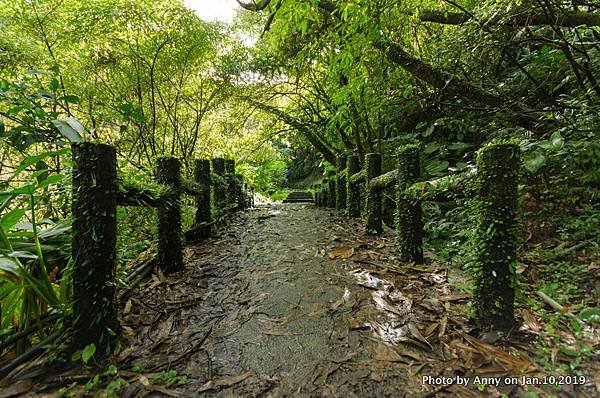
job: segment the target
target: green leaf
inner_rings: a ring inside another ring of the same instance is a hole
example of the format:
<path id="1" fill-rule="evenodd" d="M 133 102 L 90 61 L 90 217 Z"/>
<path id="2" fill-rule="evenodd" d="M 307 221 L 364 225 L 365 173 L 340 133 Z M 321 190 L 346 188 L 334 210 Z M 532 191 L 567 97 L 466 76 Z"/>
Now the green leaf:
<path id="1" fill-rule="evenodd" d="M 564 145 L 564 140 L 560 133 L 561 132 L 556 131 L 551 135 L 550 140 L 554 149 L 561 149 Z"/>
<path id="2" fill-rule="evenodd" d="M 13 174 L 12 178 L 13 178 L 28 167 L 32 165 L 37 163 L 43 159 L 48 157 L 57 156 L 65 154 L 69 152 L 69 148 L 64 148 L 59 150 L 53 151 L 47 151 L 35 156 L 29 156 L 21 162 L 21 163 L 17 168 Z"/>
<path id="3" fill-rule="evenodd" d="M 61 174 L 57 174 L 48 177 L 38 184 L 38 188 L 43 188 L 61 181 L 63 180 L 65 176 Z"/>
<path id="4" fill-rule="evenodd" d="M 64 100 L 69 103 L 75 104 L 79 104 L 80 102 L 80 100 L 78 96 L 72 95 L 65 95 L 67 96 L 63 97 Z"/>
<path id="5" fill-rule="evenodd" d="M 540 152 L 535 152 L 527 155 L 524 160 L 524 166 L 529 172 L 534 173 L 544 166 L 546 162 L 546 157 Z"/>
<path id="6" fill-rule="evenodd" d="M 71 142 L 82 142 L 84 141 L 78 130 L 80 125 L 82 130 L 84 128 L 73 118 L 69 118 L 62 120 L 52 120 L 51 122 L 57 129 L 57 130 Z M 69 122 L 68 119 L 73 119 Z M 72 126 L 75 125 L 75 127 Z"/>
<path id="7" fill-rule="evenodd" d="M 19 222 L 19 221 L 25 213 L 25 211 L 27 210 L 18 208 L 12 210 L 3 216 L 2 217 L 0 221 L 0 224 L 4 230 L 7 230 L 11 228 L 17 223 Z"/>
<path id="8" fill-rule="evenodd" d="M 86 365 L 88 362 L 93 356 L 96 350 L 96 346 L 93 342 L 92 344 L 88 345 L 82 350 L 81 357 L 82 360 Z"/>
<path id="9" fill-rule="evenodd" d="M 583 321 L 587 322 L 588 323 L 600 324 L 600 308 L 584 308 L 579 314 L 579 318 Z"/>
<path id="10" fill-rule="evenodd" d="M 11 274 L 18 275 L 19 271 L 19 267 L 15 260 L 7 257 L 0 257 L 0 271 L 2 271 L 7 272 Z"/>

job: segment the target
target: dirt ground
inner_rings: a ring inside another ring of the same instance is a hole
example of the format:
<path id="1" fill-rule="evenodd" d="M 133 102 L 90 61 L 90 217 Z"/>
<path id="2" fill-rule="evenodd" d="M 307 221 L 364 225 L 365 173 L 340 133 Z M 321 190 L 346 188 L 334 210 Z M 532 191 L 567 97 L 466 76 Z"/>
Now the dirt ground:
<path id="1" fill-rule="evenodd" d="M 199 396 L 244 397 L 248 396 L 423 397 L 535 396 L 594 397 L 600 381 L 586 379 L 583 385 L 567 384 L 558 389 L 542 384 L 548 374 L 534 362 L 531 344 L 536 332 L 535 318 L 507 339 L 492 333 L 480 335 L 470 327 L 466 316 L 469 298 L 463 274 L 430 260 L 426 267 L 400 263 L 395 256 L 393 234 L 388 230 L 381 236 L 371 238 L 363 236 L 361 221 L 338 216 L 334 210 L 317 209 L 305 204 L 271 204 L 238 213 L 209 239 L 185 248 L 186 269 L 170 276 L 154 275 L 131 293 L 122 310 L 123 345 L 107 363 L 114 364 L 123 383 L 117 395 L 125 397 Z M 76 371 L 48 377 L 34 387 L 34 396 L 55 396 L 60 380 L 64 386 L 75 380 L 84 381 L 68 390 L 75 396 L 83 395 L 85 381 L 95 373 Z"/>

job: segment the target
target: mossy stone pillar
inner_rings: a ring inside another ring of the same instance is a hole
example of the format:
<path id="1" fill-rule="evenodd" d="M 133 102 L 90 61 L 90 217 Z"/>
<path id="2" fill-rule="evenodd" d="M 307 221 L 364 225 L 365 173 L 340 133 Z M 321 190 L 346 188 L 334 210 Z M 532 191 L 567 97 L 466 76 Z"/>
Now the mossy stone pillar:
<path id="1" fill-rule="evenodd" d="M 212 166 L 212 173 L 216 175 L 217 179 L 213 183 L 213 204 L 219 215 L 226 206 L 227 201 L 226 198 L 225 174 L 225 160 L 222 158 L 215 158 L 211 160 Z"/>
<path id="2" fill-rule="evenodd" d="M 117 229 L 116 218 L 117 201 L 116 168 L 116 153 L 114 147 L 102 144 L 86 143 L 72 144 L 72 154 L 74 162 L 72 212 L 73 216 L 72 231 L 73 283 L 73 337 L 70 350 L 76 351 L 94 342 L 99 356 L 110 354 L 120 330 L 117 315 L 115 275 L 116 265 L 116 233 Z"/>
<path id="3" fill-rule="evenodd" d="M 169 188 L 162 202 L 158 208 L 158 239 L 157 262 L 162 271 L 166 274 L 176 272 L 183 269 L 182 247 L 183 248 L 182 238 L 181 215 L 181 187 L 180 164 L 178 159 L 171 157 L 162 157 L 157 159 L 156 177 L 158 182 Z"/>
<path id="4" fill-rule="evenodd" d="M 398 159 L 398 173 L 395 224 L 396 230 L 396 243 L 398 251 L 402 260 L 419 264 L 423 264 L 423 251 L 422 244 L 423 234 L 422 213 L 420 201 L 406 200 L 403 195 L 404 191 L 420 179 L 420 159 L 419 147 L 414 144 L 409 144 L 400 148 L 397 153 Z"/>
<path id="5" fill-rule="evenodd" d="M 346 174 L 346 180 L 347 186 L 346 199 L 346 203 L 348 216 L 353 218 L 360 217 L 360 201 L 359 182 L 350 182 L 350 177 L 360 171 L 359 161 L 359 157 L 356 155 L 351 155 L 347 157 Z"/>
<path id="6" fill-rule="evenodd" d="M 243 176 L 241 174 L 237 174 L 235 175 L 236 183 L 236 190 L 237 208 L 241 210 L 245 209 L 246 205 L 245 196 L 245 184 Z"/>
<path id="7" fill-rule="evenodd" d="M 226 192 L 227 202 L 228 206 L 231 206 L 237 203 L 237 182 L 235 176 L 235 160 L 231 159 L 225 159 L 225 172 L 227 183 L 227 194 Z"/>
<path id="8" fill-rule="evenodd" d="M 473 297 L 476 322 L 481 329 L 507 330 L 514 326 L 514 297 L 517 241 L 518 243 L 518 220 L 519 209 L 517 188 L 519 179 L 520 153 L 519 148 L 516 144 L 499 142 L 494 142 L 485 146 L 478 152 L 477 161 L 476 197 L 475 202 L 476 222 L 474 240 L 475 260 L 473 266 L 475 287 Z"/>
<path id="9" fill-rule="evenodd" d="M 210 161 L 203 159 L 194 159 L 194 178 L 195 182 L 204 188 L 203 192 L 196 197 L 196 205 L 197 209 L 195 219 L 195 224 L 208 223 L 211 221 L 211 210 L 210 193 L 211 189 L 210 166 Z"/>
<path id="10" fill-rule="evenodd" d="M 346 178 L 345 174 L 346 164 L 347 161 L 346 156 L 341 156 L 337 158 L 336 193 L 336 209 L 339 211 L 346 211 Z"/>
<path id="11" fill-rule="evenodd" d="M 334 208 L 336 208 L 336 183 L 335 178 L 333 175 L 328 181 L 328 190 L 327 203 L 327 207 Z"/>
<path id="12" fill-rule="evenodd" d="M 370 180 L 382 174 L 381 173 L 382 158 L 380 154 L 376 153 L 370 153 L 366 155 L 365 161 L 366 177 L 365 187 L 367 191 L 366 202 L 365 206 L 367 221 L 366 219 L 365 232 L 366 234 L 373 235 L 379 234 L 383 231 L 382 222 L 382 211 L 381 207 L 382 203 L 381 198 L 381 190 L 368 188 Z"/>
<path id="13" fill-rule="evenodd" d="M 320 207 L 320 189 L 318 186 L 315 188 L 314 195 L 314 199 L 316 207 Z"/>

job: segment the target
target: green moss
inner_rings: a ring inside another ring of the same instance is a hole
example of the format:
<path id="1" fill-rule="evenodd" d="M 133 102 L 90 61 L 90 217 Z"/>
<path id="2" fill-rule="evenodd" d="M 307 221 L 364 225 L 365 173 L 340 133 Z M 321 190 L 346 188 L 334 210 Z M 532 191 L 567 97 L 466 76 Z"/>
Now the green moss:
<path id="1" fill-rule="evenodd" d="M 399 254 L 402 260 L 412 262 L 419 264 L 423 263 L 423 253 L 422 244 L 423 230 L 421 204 L 420 200 L 406 199 L 403 192 L 420 179 L 419 146 L 412 144 L 401 147 L 397 152 L 398 160 L 397 197 L 396 204 L 396 243 Z"/>
<path id="2" fill-rule="evenodd" d="M 210 197 L 211 187 L 210 164 L 209 160 L 194 159 L 194 180 L 196 183 L 206 187 L 207 189 L 202 192 L 201 194 L 196 196 L 196 208 L 195 223 L 197 224 L 210 222 L 212 218 L 211 215 L 211 204 Z"/>
<path id="3" fill-rule="evenodd" d="M 337 166 L 336 189 L 336 209 L 339 211 L 346 211 L 346 192 L 347 188 L 346 183 L 346 178 L 345 174 L 346 164 L 347 161 L 345 156 L 340 156 L 337 160 Z"/>
<path id="4" fill-rule="evenodd" d="M 480 149 L 477 156 L 478 171 L 475 188 L 477 193 L 474 206 L 477 218 L 474 237 L 475 260 L 471 268 L 474 280 L 473 308 L 478 326 L 483 329 L 509 330 L 514 324 L 514 300 L 516 253 L 518 238 L 518 193 L 517 188 L 519 177 L 520 153 L 518 145 L 509 142 L 495 141 Z"/>
<path id="5" fill-rule="evenodd" d="M 73 352 L 93 343 L 98 347 L 98 353 L 102 356 L 111 352 L 120 329 L 117 316 L 115 289 L 116 255 L 116 211 L 117 207 L 116 194 L 117 190 L 116 177 L 116 153 L 114 147 L 100 144 L 80 143 L 72 145 L 74 165 L 72 210 L 73 214 L 72 235 L 73 283 L 73 334 L 70 350 Z"/>
<path id="6" fill-rule="evenodd" d="M 381 199 L 381 191 L 378 189 L 373 189 L 369 188 L 369 184 L 365 184 L 367 191 L 365 208 L 366 216 L 365 233 L 371 235 L 380 234 L 383 230 L 382 222 Z M 370 153 L 366 155 L 365 168 L 368 182 L 381 174 L 381 155 L 376 153 Z"/>
<path id="7" fill-rule="evenodd" d="M 333 176 L 328 180 L 328 184 L 327 193 L 328 191 L 327 200 L 327 207 L 334 208 L 336 208 L 336 184 L 335 177 Z"/>
<path id="8" fill-rule="evenodd" d="M 157 159 L 157 169 L 156 174 L 158 182 L 170 188 L 166 198 L 158 208 L 158 246 L 157 261 L 164 273 L 170 273 L 179 271 L 183 269 L 183 264 L 182 251 L 183 247 L 181 219 L 181 187 L 180 164 L 178 159 L 170 157 L 163 157 Z"/>
<path id="9" fill-rule="evenodd" d="M 212 173 L 211 175 L 213 190 L 213 207 L 216 214 L 216 218 L 220 217 L 227 206 L 227 199 L 226 195 L 228 182 L 225 177 L 225 160 L 222 158 L 215 158 L 211 160 Z"/>
<path id="10" fill-rule="evenodd" d="M 360 171 L 359 160 L 358 155 L 351 155 L 347 157 L 346 176 L 346 183 L 347 187 L 346 196 L 346 200 L 347 212 L 349 217 L 360 217 L 360 200 L 359 183 L 357 182 L 351 181 L 350 177 Z"/>

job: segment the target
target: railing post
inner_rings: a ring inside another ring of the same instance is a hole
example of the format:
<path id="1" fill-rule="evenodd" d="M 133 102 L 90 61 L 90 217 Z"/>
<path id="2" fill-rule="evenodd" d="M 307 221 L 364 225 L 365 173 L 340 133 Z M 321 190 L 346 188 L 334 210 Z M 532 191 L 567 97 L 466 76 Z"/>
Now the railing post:
<path id="1" fill-rule="evenodd" d="M 194 159 L 194 178 L 195 182 L 204 188 L 203 192 L 196 197 L 196 207 L 197 209 L 195 219 L 195 224 L 208 223 L 212 220 L 211 213 L 211 205 L 210 196 L 211 189 L 210 166 L 210 161 L 203 159 Z"/>
<path id="2" fill-rule="evenodd" d="M 327 203 L 327 207 L 332 208 L 336 208 L 336 185 L 335 176 L 331 176 L 328 180 L 328 190 Z"/>
<path id="3" fill-rule="evenodd" d="M 314 202 L 316 207 L 320 207 L 320 201 L 319 203 L 320 197 L 320 190 L 319 186 L 315 186 L 314 191 Z"/>
<path id="4" fill-rule="evenodd" d="M 114 147 L 102 144 L 84 143 L 72 144 L 72 154 L 74 162 L 72 211 L 73 215 L 72 232 L 73 288 L 74 301 L 73 306 L 73 327 L 74 333 L 71 348 L 74 352 L 94 342 L 100 356 L 111 353 L 120 329 L 117 317 L 115 274 L 116 266 L 116 211 L 117 207 L 116 164 L 116 153 Z"/>
<path id="5" fill-rule="evenodd" d="M 381 155 L 377 153 L 368 153 L 365 159 L 366 177 L 365 188 L 367 193 L 365 209 L 367 218 L 365 228 L 365 233 L 372 235 L 379 234 L 383 231 L 382 224 L 381 193 L 381 191 L 377 189 L 370 189 L 369 184 L 370 180 L 380 175 L 381 175 Z"/>
<path id="6" fill-rule="evenodd" d="M 517 144 L 505 143 L 490 143 L 478 152 L 477 159 L 476 199 L 475 204 L 476 222 L 474 240 L 475 259 L 473 267 L 475 287 L 473 296 L 476 322 L 481 329 L 507 330 L 514 326 L 514 305 L 515 269 L 518 232 L 517 220 L 519 212 L 518 195 L 518 183 L 520 159 L 520 152 Z"/>
<path id="7" fill-rule="evenodd" d="M 222 181 L 216 181 L 212 184 L 214 188 L 213 189 L 213 204 L 216 210 L 219 215 L 221 214 L 221 210 L 226 207 L 226 188 L 223 184 L 225 176 L 225 162 L 223 158 L 213 158 L 211 162 L 212 164 L 212 172 L 217 176 L 221 177 Z"/>
<path id="8" fill-rule="evenodd" d="M 336 181 L 336 209 L 339 211 L 346 211 L 346 183 L 345 172 L 347 159 L 346 156 L 341 156 L 337 158 Z"/>
<path id="9" fill-rule="evenodd" d="M 237 174 L 235 175 L 236 183 L 236 190 L 237 206 L 239 210 L 243 210 L 246 208 L 245 187 L 245 183 L 242 175 L 241 174 Z"/>
<path id="10" fill-rule="evenodd" d="M 178 159 L 170 157 L 162 157 L 157 159 L 156 177 L 158 182 L 170 188 L 158 208 L 158 240 L 157 261 L 160 268 L 165 274 L 179 271 L 183 269 L 182 246 L 181 207 L 181 187 L 180 164 Z"/>
<path id="11" fill-rule="evenodd" d="M 423 230 L 421 204 L 419 201 L 412 201 L 404 198 L 403 192 L 413 184 L 419 180 L 420 176 L 419 147 L 414 144 L 409 144 L 402 147 L 398 150 L 398 173 L 396 211 L 395 222 L 396 220 L 396 242 L 400 258 L 405 261 L 413 262 L 417 264 L 423 263 L 423 255 L 422 242 Z"/>
<path id="12" fill-rule="evenodd" d="M 359 182 L 350 182 L 350 177 L 360 171 L 359 161 L 359 157 L 356 155 L 351 155 L 347 157 L 346 174 L 346 182 L 347 184 L 346 201 L 348 216 L 353 218 L 360 217 L 360 201 Z"/>
<path id="13" fill-rule="evenodd" d="M 236 187 L 237 183 L 235 176 L 235 159 L 225 159 L 225 172 L 227 183 L 227 190 L 226 194 L 227 200 L 227 205 L 230 206 L 237 203 L 236 193 L 237 189 Z"/>

